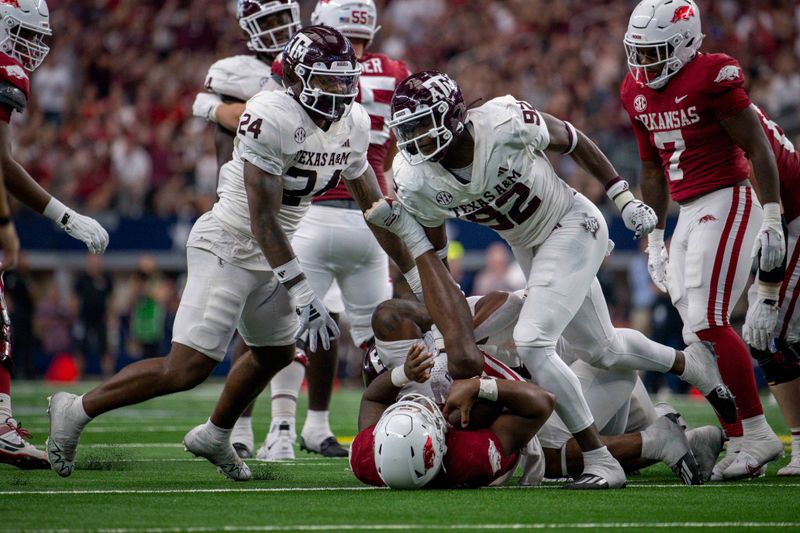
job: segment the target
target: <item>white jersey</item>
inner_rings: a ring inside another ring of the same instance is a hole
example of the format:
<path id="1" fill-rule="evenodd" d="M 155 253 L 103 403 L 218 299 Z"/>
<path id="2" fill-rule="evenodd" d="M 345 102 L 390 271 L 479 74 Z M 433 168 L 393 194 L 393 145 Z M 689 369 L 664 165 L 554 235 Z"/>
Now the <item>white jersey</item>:
<path id="1" fill-rule="evenodd" d="M 271 65 L 251 55 L 236 55 L 217 61 L 210 67 L 206 77 L 205 84 L 206 89 L 221 96 L 232 98 L 245 102 L 262 90 L 274 90 L 282 88 L 272 77 Z"/>
<path id="2" fill-rule="evenodd" d="M 542 116 L 526 102 L 520 102 L 510 95 L 493 99 L 481 106 L 467 112 L 466 122 L 475 142 L 470 182 L 464 184 L 440 164 L 428 161 L 415 166 L 410 165 L 399 153 L 393 164 L 393 173 L 397 188 L 397 198 L 423 226 L 438 227 L 448 218 L 462 218 L 494 229 L 513 247 L 531 247 L 542 243 L 573 205 L 575 192 L 557 176 L 544 152 L 551 140 Z"/>
<path id="3" fill-rule="evenodd" d="M 349 115 L 341 120 L 333 123 L 327 132 L 318 128 L 301 105 L 289 94 L 279 91 L 264 91 L 249 100 L 240 121 L 232 159 L 221 168 L 217 193 L 219 197 L 210 214 L 230 233 L 237 239 L 236 256 L 222 258 L 246 268 L 257 270 L 268 270 L 269 266 L 253 236 L 250 225 L 250 216 L 243 174 L 245 160 L 269 174 L 283 177 L 283 199 L 278 219 L 285 234 L 290 240 L 307 210 L 312 197 L 323 193 L 337 184 L 340 178 L 354 179 L 362 175 L 368 167 L 367 152 L 369 141 L 370 120 L 363 108 L 355 102 Z M 196 226 L 187 245 L 209 249 L 220 256 L 220 245 L 214 245 L 214 239 L 207 237 L 198 240 L 194 235 L 199 233 Z M 250 246 L 241 246 L 242 240 Z"/>

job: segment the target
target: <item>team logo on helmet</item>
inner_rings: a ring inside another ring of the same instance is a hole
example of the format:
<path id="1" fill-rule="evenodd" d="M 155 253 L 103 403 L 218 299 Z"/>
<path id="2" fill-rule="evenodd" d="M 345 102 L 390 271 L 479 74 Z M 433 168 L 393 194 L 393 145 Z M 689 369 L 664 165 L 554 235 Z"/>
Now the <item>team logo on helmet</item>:
<path id="1" fill-rule="evenodd" d="M 311 38 L 304 34 L 298 32 L 289 43 L 286 50 L 286 55 L 291 58 L 298 61 L 303 61 L 309 50 L 309 46 L 312 44 Z"/>
<path id="2" fill-rule="evenodd" d="M 428 470 L 434 467 L 434 462 L 435 456 L 433 444 L 431 436 L 429 435 L 424 445 L 423 452 L 424 465 L 426 470 Z"/>
<path id="3" fill-rule="evenodd" d="M 301 144 L 305 141 L 306 137 L 306 133 L 303 127 L 298 127 L 294 133 L 294 139 L 296 143 Z"/>
<path id="4" fill-rule="evenodd" d="M 682 20 L 689 20 L 690 18 L 695 16 L 694 10 L 692 6 L 681 6 L 675 10 L 673 17 L 671 20 L 672 24 L 678 22 Z"/>
<path id="5" fill-rule="evenodd" d="M 634 105 L 634 109 L 638 112 L 642 112 L 646 110 L 647 106 L 647 101 L 645 95 L 640 94 L 635 97 L 633 105 Z"/>
<path id="6" fill-rule="evenodd" d="M 16 8 L 20 8 L 21 7 L 18 0 L 0 0 L 0 4 L 6 4 Z"/>
<path id="7" fill-rule="evenodd" d="M 727 65 L 722 67 L 714 81 L 718 83 L 725 81 L 734 80 L 739 79 L 741 75 L 741 71 L 740 67 L 732 65 Z"/>
<path id="8" fill-rule="evenodd" d="M 453 80 L 447 76 L 443 75 L 438 75 L 430 78 L 421 84 L 430 91 L 433 101 L 436 102 L 447 98 L 454 94 L 458 89 Z"/>
<path id="9" fill-rule="evenodd" d="M 448 206 L 453 202 L 453 198 L 452 194 L 446 191 L 441 191 L 436 194 L 435 199 L 438 204 L 442 206 Z"/>

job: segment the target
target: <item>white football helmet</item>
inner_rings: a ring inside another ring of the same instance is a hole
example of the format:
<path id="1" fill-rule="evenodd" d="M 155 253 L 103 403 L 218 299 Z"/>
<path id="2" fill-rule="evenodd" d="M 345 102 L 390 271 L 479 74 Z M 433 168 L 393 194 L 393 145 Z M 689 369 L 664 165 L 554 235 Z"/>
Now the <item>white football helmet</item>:
<path id="1" fill-rule="evenodd" d="M 319 0 L 311 16 L 311 25 L 326 25 L 334 28 L 347 37 L 367 40 L 367 47 L 381 27 L 377 25 L 377 11 L 374 0 Z"/>
<path id="2" fill-rule="evenodd" d="M 699 8 L 693 0 L 643 0 L 636 7 L 631 15 L 624 39 L 629 70 L 636 81 L 653 89 L 660 88 L 686 64 L 694 58 L 701 45 L 704 36 L 702 32 Z"/>
<path id="3" fill-rule="evenodd" d="M 248 36 L 247 46 L 253 52 L 270 54 L 274 55 L 279 53 L 301 26 L 299 5 L 296 1 L 288 0 L 238 0 L 237 11 L 237 18 L 241 27 Z"/>
<path id="4" fill-rule="evenodd" d="M 45 43 L 45 38 L 52 35 L 49 20 L 49 10 L 45 0 L 0 0 L 0 50 L 18 62 L 27 70 L 32 72 L 43 62 L 50 49 Z"/>
<path id="5" fill-rule="evenodd" d="M 386 410 L 377 424 L 374 435 L 374 458 L 378 473 L 388 487 L 396 489 L 416 489 L 421 488 L 431 481 L 440 472 L 446 451 L 445 438 L 446 421 L 437 405 L 427 397 L 417 394 L 407 394 Z"/>

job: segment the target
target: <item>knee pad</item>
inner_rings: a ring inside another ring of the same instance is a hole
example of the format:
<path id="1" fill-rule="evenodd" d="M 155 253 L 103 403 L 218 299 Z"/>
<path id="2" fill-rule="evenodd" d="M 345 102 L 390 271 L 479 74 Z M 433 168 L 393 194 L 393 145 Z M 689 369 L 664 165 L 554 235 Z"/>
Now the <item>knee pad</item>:
<path id="1" fill-rule="evenodd" d="M 772 353 L 770 351 L 760 350 L 751 347 L 751 355 L 755 358 L 763 372 L 770 386 L 777 385 L 788 382 L 800 377 L 800 355 L 799 351 L 800 347 L 797 343 L 789 345 L 782 341 L 778 341 L 778 345 L 779 351 Z"/>

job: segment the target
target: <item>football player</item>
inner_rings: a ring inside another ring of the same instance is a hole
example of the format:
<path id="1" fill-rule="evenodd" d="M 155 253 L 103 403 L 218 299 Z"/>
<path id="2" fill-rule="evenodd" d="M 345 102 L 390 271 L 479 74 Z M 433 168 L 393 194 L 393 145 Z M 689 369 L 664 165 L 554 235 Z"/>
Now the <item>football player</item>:
<path id="1" fill-rule="evenodd" d="M 0 142 L 0 246 L 3 252 L 2 271 L 15 267 L 19 250 L 19 242 L 11 219 L 7 193 L 11 195 L 33 210 L 49 218 L 70 235 L 86 244 L 91 253 L 103 253 L 108 243 L 108 233 L 95 219 L 78 214 L 43 189 L 14 158 L 12 151 L 12 137 L 9 123 L 13 112 L 22 112 L 27 105 L 30 87 L 29 75 L 43 62 L 49 51 L 46 41 L 51 35 L 48 6 L 44 0 L 21 0 L 0 3 Z M 11 341 L 11 326 L 4 297 L 4 287 L 0 278 L 0 462 L 23 468 L 49 468 L 46 454 L 28 443 L 29 433 L 20 427 L 11 414 L 10 383 L 12 364 Z"/>
<path id="2" fill-rule="evenodd" d="M 595 276 L 608 248 L 607 228 L 598 208 L 557 177 L 544 151 L 571 154 L 579 165 L 606 185 L 610 196 L 620 208 L 627 227 L 640 236 L 654 228 L 656 219 L 650 207 L 635 199 L 625 183 L 595 144 L 568 123 L 537 111 L 529 104 L 509 96 L 494 99 L 480 107 L 467 111 L 458 85 L 443 73 L 428 71 L 410 76 L 398 87 L 393 98 L 391 124 L 402 156 L 396 156 L 393 167 L 399 203 L 379 202 L 368 213 L 368 220 L 394 231 L 410 217 L 423 225 L 434 248 L 446 249 L 445 218 L 463 218 L 496 230 L 510 245 L 527 275 L 529 294 L 514 332 L 515 345 L 524 363 L 538 381 L 557 396 L 556 411 L 584 449 L 585 472 L 570 488 L 623 488 L 626 479 L 621 467 L 603 446 L 576 377 L 556 353 L 556 343 L 570 322 L 574 322 L 577 336 L 596 341 L 599 348 L 581 353 L 595 365 L 621 368 L 672 371 L 699 388 L 727 419 L 736 415 L 728 391 L 717 377 L 713 355 L 702 345 L 682 353 L 669 349 L 634 349 L 635 343 L 648 342 L 645 336 L 624 335 L 622 349 L 616 350 L 607 340 L 600 311 L 592 302 L 591 293 L 597 284 Z"/>
<path id="3" fill-rule="evenodd" d="M 299 5 L 295 1 L 279 0 L 239 0 L 237 7 L 237 19 L 247 39 L 247 46 L 253 55 L 236 55 L 215 62 L 206 74 L 205 86 L 207 90 L 198 94 L 193 105 L 193 115 L 217 124 L 215 135 L 216 156 L 220 168 L 232 158 L 235 136 L 245 102 L 262 90 L 278 90 L 282 88 L 279 80 L 274 79 L 271 72 L 273 61 L 291 37 L 300 27 Z M 290 364 L 272 380 L 273 412 L 280 412 L 285 402 L 293 405 L 296 401 L 296 393 L 291 383 L 296 383 L 298 389 L 303 378 L 305 357 L 299 353 Z M 252 457 L 254 447 L 252 416 L 252 403 L 235 424 L 232 435 L 232 442 L 239 455 L 244 458 Z M 233 363 L 248 349 L 238 334 L 232 356 Z M 280 376 L 291 382 L 288 387 L 279 384 Z M 289 448 L 292 459 L 295 452 Z M 278 457 L 263 457 L 270 460 Z"/>
<path id="4" fill-rule="evenodd" d="M 758 362 L 779 405 L 792 434 L 792 454 L 790 463 L 778 471 L 778 476 L 800 476 L 800 343 L 800 314 L 798 310 L 798 296 L 800 292 L 800 247 L 797 242 L 800 237 L 800 156 L 781 128 L 760 109 L 754 106 L 776 158 L 780 182 L 780 195 L 787 227 L 787 259 L 781 267 L 768 272 L 759 269 L 758 278 L 748 293 L 749 306 L 743 331 L 743 338 L 751 347 L 751 353 Z"/>
<path id="5" fill-rule="evenodd" d="M 315 293 L 326 296 L 323 301 L 330 311 L 346 311 L 354 343 L 367 352 L 373 337 L 369 321 L 376 306 L 391 296 L 387 257 L 372 235 L 357 204 L 341 181 L 337 186 L 312 199 L 312 204 L 293 237 L 292 245 Z M 391 95 L 398 83 L 409 74 L 404 62 L 391 59 L 385 55 L 367 50 L 379 29 L 374 0 L 323 0 L 318 3 L 311 16 L 311 23 L 334 27 L 351 41 L 362 69 L 357 100 L 369 114 L 371 123 L 368 160 L 377 177 L 382 191 L 386 193 L 384 170 L 391 147 L 389 127 Z M 328 411 L 337 363 L 337 342 L 333 340 L 330 349 L 309 353 L 306 375 L 308 383 L 309 408 L 301 434 L 300 448 L 326 456 L 347 457 L 347 451 L 338 442 L 329 425 Z M 271 430 L 258 456 L 269 459 L 294 458 L 295 412 L 297 402 L 273 401 Z M 300 380 L 293 381 L 285 369 L 272 380 L 273 398 L 277 390 L 296 397 L 300 386 Z M 289 432 L 280 429 L 289 426 Z"/>
<path id="6" fill-rule="evenodd" d="M 759 474 L 762 466 L 782 454 L 783 446 L 764 418 L 748 349 L 730 325 L 729 314 L 748 282 L 751 259 L 749 252 L 760 253 L 760 268 L 768 272 L 782 263 L 786 251 L 780 213 L 779 185 L 775 157 L 743 85 L 743 71 L 736 60 L 724 54 L 699 53 L 703 37 L 698 6 L 691 0 L 644 0 L 633 10 L 624 40 L 630 71 L 621 85 L 621 100 L 632 121 L 642 163 L 642 198 L 656 209 L 659 220 L 658 229 L 648 236 L 648 269 L 657 288 L 668 292 L 684 323 L 684 342 L 708 341 L 715 345 L 723 378 L 735 395 L 739 416 L 736 422 L 721 421 L 729 440 L 727 456 L 715 467 L 713 479 L 734 479 Z M 664 242 L 664 230 L 670 197 L 680 204 L 680 212 L 668 255 Z M 748 158 L 752 162 L 760 193 L 761 205 L 750 185 Z"/>

